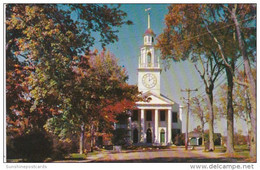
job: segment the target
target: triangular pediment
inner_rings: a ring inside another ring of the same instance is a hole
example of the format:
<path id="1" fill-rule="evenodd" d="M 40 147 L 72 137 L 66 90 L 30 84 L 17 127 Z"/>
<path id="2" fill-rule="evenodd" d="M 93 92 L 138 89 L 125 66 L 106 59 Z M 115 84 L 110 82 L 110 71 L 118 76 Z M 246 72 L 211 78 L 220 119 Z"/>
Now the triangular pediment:
<path id="1" fill-rule="evenodd" d="M 141 95 L 145 97 L 147 101 L 141 101 L 136 103 L 139 104 L 144 104 L 151 105 L 149 104 L 153 105 L 155 104 L 158 105 L 173 105 L 174 103 L 174 102 L 167 98 L 162 95 L 159 95 L 154 93 L 150 91 L 144 93 Z"/>

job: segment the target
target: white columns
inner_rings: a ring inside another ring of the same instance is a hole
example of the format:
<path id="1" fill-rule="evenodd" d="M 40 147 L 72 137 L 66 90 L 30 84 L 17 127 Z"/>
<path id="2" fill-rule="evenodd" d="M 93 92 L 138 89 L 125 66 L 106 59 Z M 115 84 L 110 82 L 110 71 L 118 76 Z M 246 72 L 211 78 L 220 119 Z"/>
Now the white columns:
<path id="1" fill-rule="evenodd" d="M 153 126 L 155 126 L 154 131 L 154 143 L 159 143 L 158 132 L 158 109 L 155 109 L 155 120 L 154 121 L 155 125 Z"/>
<path id="2" fill-rule="evenodd" d="M 182 116 L 183 110 L 183 106 L 179 106 L 179 120 L 182 121 Z"/>
<path id="3" fill-rule="evenodd" d="M 172 118 L 171 109 L 169 109 L 168 112 L 168 116 L 167 131 L 167 143 L 170 144 L 171 142 L 171 122 Z"/>
<path id="4" fill-rule="evenodd" d="M 144 109 L 141 109 L 141 122 L 140 135 L 141 135 L 140 142 L 144 143 L 145 141 L 145 130 L 144 132 L 145 127 L 143 126 L 145 126 L 144 113 Z"/>

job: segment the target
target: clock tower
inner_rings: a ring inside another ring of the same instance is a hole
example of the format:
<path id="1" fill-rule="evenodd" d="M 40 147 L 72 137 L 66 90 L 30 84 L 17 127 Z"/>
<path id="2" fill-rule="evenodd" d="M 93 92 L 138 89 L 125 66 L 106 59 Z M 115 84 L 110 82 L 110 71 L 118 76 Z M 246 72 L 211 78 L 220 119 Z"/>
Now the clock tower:
<path id="1" fill-rule="evenodd" d="M 150 26 L 150 13 L 148 13 L 148 27 L 145 32 L 143 36 L 143 45 L 140 49 L 140 54 L 138 58 L 138 88 L 139 92 L 142 92 L 142 96 L 150 100 L 138 101 L 136 103 L 136 108 L 130 112 L 131 116 L 128 120 L 129 139 L 129 143 L 139 144 L 145 145 L 145 144 L 158 146 L 159 145 L 171 145 L 175 135 L 172 136 L 172 129 L 174 129 L 174 134 L 181 134 L 181 121 L 179 121 L 178 117 L 181 113 L 181 109 L 179 113 L 179 105 L 172 100 L 166 96 L 160 93 L 160 76 L 161 70 L 159 62 L 159 56 L 156 56 L 154 46 L 155 36 L 156 36 Z M 147 11 L 152 8 L 149 8 L 144 10 Z"/>
<path id="2" fill-rule="evenodd" d="M 139 56 L 138 77 L 138 90 L 144 93 L 148 91 L 152 92 L 158 95 L 160 95 L 160 76 L 161 70 L 159 62 L 159 58 L 155 54 L 154 46 L 155 36 L 156 36 L 153 31 L 150 27 L 150 13 L 148 13 L 148 27 L 143 36 L 144 45 L 141 48 L 141 55 Z"/>

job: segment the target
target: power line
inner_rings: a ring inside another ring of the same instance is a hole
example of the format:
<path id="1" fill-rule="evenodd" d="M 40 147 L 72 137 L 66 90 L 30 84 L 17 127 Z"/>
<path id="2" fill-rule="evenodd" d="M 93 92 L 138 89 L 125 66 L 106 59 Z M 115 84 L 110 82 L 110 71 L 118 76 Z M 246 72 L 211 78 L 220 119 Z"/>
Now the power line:
<path id="1" fill-rule="evenodd" d="M 214 89 L 218 89 L 216 88 L 218 87 L 223 84 L 223 83 L 226 79 L 226 77 L 224 77 L 214 88 Z M 203 100 L 203 97 L 206 96 L 206 92 L 204 91 L 203 91 L 198 95 L 197 96 L 203 95 L 201 97 L 202 99 L 200 100 Z M 243 60 L 234 68 L 236 69 L 240 68 L 242 66 L 243 62 Z M 217 80 L 221 80 L 219 79 L 224 75 L 224 71 L 222 71 L 222 73 Z"/>
<path id="2" fill-rule="evenodd" d="M 221 84 L 225 81 L 223 80 L 227 80 L 224 78 L 220 83 L 217 83 L 219 84 L 215 86 L 215 90 L 218 86 L 223 85 Z M 243 64 L 243 61 L 242 61 L 234 68 L 237 69 Z"/>
<path id="3" fill-rule="evenodd" d="M 206 31 L 202 33 L 186 39 L 179 41 L 173 44 L 179 44 L 185 41 L 187 41 L 191 40 L 195 38 L 197 38 L 204 35 L 208 34 L 210 34 Z M 223 27 L 212 30 L 211 32 L 214 32 L 225 28 L 236 24 L 230 24 L 223 26 Z M 124 39 L 137 38 L 142 36 L 131 36 L 129 37 L 123 37 L 119 39 Z M 250 18 L 238 21 L 239 22 L 241 22 L 246 21 L 257 17 L 255 16 L 254 16 L 250 17 Z M 163 45 L 170 45 L 168 44 L 160 44 Z"/>
<path id="4" fill-rule="evenodd" d="M 206 31 L 202 33 L 192 37 L 179 41 L 173 44 L 177 45 L 175 44 L 180 44 L 185 41 L 189 41 L 195 38 L 197 38 L 204 35 L 208 34 L 210 34 Z M 119 40 L 124 39 L 131 39 L 133 38 L 144 37 L 139 35 L 137 36 L 132 36 L 119 38 Z M 225 28 L 236 24 L 230 24 L 223 26 L 223 27 L 212 30 L 212 32 L 214 32 Z M 246 21 L 257 17 L 255 16 L 254 16 L 250 17 L 250 18 L 238 21 L 239 22 L 241 22 Z M 171 46 L 168 44 L 159 44 L 162 45 L 166 45 Z"/>
<path id="5" fill-rule="evenodd" d="M 186 41 L 189 41 L 195 38 L 197 38 L 204 35 L 209 34 L 206 30 L 205 32 L 189 38 L 185 39 L 181 41 L 176 42 L 178 43 Z M 231 26 L 236 24 L 230 24 L 223 26 L 223 27 L 212 30 L 211 32 L 214 32 L 230 26 Z M 250 19 L 254 18 L 257 16 L 254 16 L 250 17 L 250 18 L 238 21 L 239 22 L 246 21 Z M 162 45 L 166 45 L 171 46 L 168 44 L 159 44 Z M 175 42 L 174 44 L 176 44 Z"/>

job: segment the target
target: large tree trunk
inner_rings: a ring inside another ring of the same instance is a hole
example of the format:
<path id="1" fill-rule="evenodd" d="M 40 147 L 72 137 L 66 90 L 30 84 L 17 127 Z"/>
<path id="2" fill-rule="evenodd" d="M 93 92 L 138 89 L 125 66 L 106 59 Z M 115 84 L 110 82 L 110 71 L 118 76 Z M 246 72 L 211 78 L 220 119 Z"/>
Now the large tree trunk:
<path id="1" fill-rule="evenodd" d="M 227 67 L 225 68 L 226 72 L 228 85 L 227 100 L 227 141 L 226 145 L 227 145 L 226 153 L 232 154 L 233 152 L 234 154 L 234 121 L 233 104 L 233 100 L 232 96 L 233 90 L 233 76 L 231 71 L 230 68 Z"/>
<path id="2" fill-rule="evenodd" d="M 245 120 L 247 124 L 248 140 L 248 145 L 250 148 L 251 144 L 251 134 L 252 130 L 251 123 L 251 109 L 252 109 L 249 96 L 248 94 L 248 90 L 247 92 L 248 89 L 244 89 L 246 90 L 246 96 L 245 96 L 247 100 L 246 101 L 246 106 L 248 109 L 245 116 Z"/>
<path id="3" fill-rule="evenodd" d="M 83 154 L 84 150 L 84 138 L 85 126 L 83 122 L 81 126 L 80 140 L 80 154 Z"/>
<path id="4" fill-rule="evenodd" d="M 256 118 L 257 120 L 256 113 L 256 88 L 254 80 L 252 82 L 249 77 L 249 81 L 250 86 L 249 84 L 250 100 L 251 98 L 250 102 L 252 107 L 251 108 L 251 116 L 250 114 L 251 120 L 251 128 L 252 126 L 251 135 L 250 156 L 252 157 L 256 157 L 256 143 L 257 135 L 256 137 L 257 132 L 256 127 L 257 129 L 256 122 L 257 124 Z M 250 66 L 247 65 L 249 64 L 245 64 L 245 70 L 250 69 L 250 71 L 251 72 Z M 247 78 L 249 73 L 248 74 L 246 70 L 247 76 Z"/>
<path id="5" fill-rule="evenodd" d="M 207 103 L 209 111 L 209 119 L 208 123 L 209 127 L 209 151 L 214 151 L 215 147 L 214 146 L 214 119 L 213 104 L 213 93 L 211 89 L 209 88 L 206 89 L 207 93 Z"/>
<path id="6" fill-rule="evenodd" d="M 243 40 L 241 35 L 241 31 L 239 26 L 235 12 L 236 11 L 235 8 L 234 8 L 231 13 L 231 16 L 235 24 L 239 43 L 240 50 L 243 57 L 245 71 L 249 84 L 250 102 L 252 107 L 251 108 L 251 123 L 252 131 L 251 129 L 250 155 L 252 157 L 256 157 L 256 115 L 256 83 L 253 77 L 253 75 L 251 69 L 250 64 L 246 51 Z"/>
<path id="7" fill-rule="evenodd" d="M 250 147 L 251 145 L 251 134 L 252 136 L 251 132 L 252 134 L 251 121 L 247 121 L 249 120 L 245 121 L 247 122 L 247 128 L 249 143 L 248 143 Z"/>

